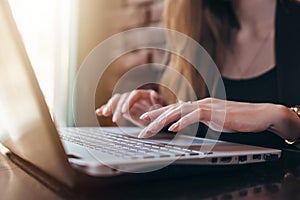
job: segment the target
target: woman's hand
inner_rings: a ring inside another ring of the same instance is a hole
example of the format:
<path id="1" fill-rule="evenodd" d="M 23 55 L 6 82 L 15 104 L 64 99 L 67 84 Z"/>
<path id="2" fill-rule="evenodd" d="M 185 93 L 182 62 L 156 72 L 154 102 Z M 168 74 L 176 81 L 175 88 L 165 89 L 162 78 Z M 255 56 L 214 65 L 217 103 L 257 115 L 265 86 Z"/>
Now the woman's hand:
<path id="1" fill-rule="evenodd" d="M 122 94 L 115 94 L 107 103 L 96 110 L 96 114 L 99 116 L 104 116 L 106 117 L 113 116 L 111 121 L 116 122 L 122 117 L 141 127 L 143 127 L 149 124 L 149 121 L 141 120 L 140 117 L 144 113 L 161 107 L 163 103 L 163 99 L 158 93 L 153 90 L 134 90 L 134 91 Z"/>
<path id="2" fill-rule="evenodd" d="M 287 139 L 294 139 L 299 137 L 300 124 L 297 115 L 288 108 L 280 105 L 265 103 L 245 103 L 221 100 L 212 98 L 207 98 L 205 99 L 193 102 L 182 102 L 165 107 L 143 114 L 140 118 L 146 121 L 152 121 L 139 135 L 140 138 L 146 138 L 155 134 L 167 125 L 172 124 L 169 128 L 169 131 L 176 132 L 196 122 L 202 122 L 214 130 L 225 132 L 260 132 L 265 130 L 269 130 Z M 293 128 L 293 132 L 291 132 L 290 128 Z"/>

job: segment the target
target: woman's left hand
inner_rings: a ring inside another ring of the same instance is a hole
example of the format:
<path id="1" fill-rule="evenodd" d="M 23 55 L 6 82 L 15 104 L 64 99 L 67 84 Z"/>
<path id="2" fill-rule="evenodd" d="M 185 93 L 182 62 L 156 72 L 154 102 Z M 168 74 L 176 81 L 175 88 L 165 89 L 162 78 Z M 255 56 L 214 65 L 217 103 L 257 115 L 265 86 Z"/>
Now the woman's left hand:
<path id="1" fill-rule="evenodd" d="M 174 104 L 143 114 L 140 118 L 147 121 L 152 121 L 139 135 L 140 138 L 148 138 L 160 131 L 165 126 L 172 124 L 169 128 L 169 131 L 176 132 L 194 123 L 201 122 L 205 124 L 215 131 L 230 132 L 260 132 L 265 130 L 269 130 L 280 135 L 287 128 L 285 123 L 290 119 L 297 122 L 297 126 L 299 127 L 299 119 L 290 109 L 285 106 L 267 103 L 246 103 L 222 100 L 211 98 L 207 98 L 198 101 L 190 102 L 181 102 Z M 291 138 L 295 136 L 288 136 L 287 138 Z"/>

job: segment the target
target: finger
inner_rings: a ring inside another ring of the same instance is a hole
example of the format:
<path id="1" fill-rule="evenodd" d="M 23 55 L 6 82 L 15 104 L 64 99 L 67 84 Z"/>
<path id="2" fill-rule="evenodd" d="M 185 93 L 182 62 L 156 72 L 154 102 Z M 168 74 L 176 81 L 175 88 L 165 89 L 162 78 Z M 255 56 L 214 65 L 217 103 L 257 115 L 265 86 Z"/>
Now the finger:
<path id="1" fill-rule="evenodd" d="M 135 125 L 139 127 L 143 127 L 142 128 L 146 126 L 147 124 L 144 122 L 143 122 L 137 118 L 138 119 L 131 118 L 133 117 L 127 114 L 122 115 L 124 116 L 124 118 L 128 120 Z"/>
<path id="2" fill-rule="evenodd" d="M 113 115 L 112 120 L 114 123 L 118 121 L 122 116 L 122 112 L 121 109 L 129 94 L 125 94 L 127 93 L 123 94 L 119 97 L 119 98 L 117 102 L 116 108 L 113 111 Z"/>
<path id="3" fill-rule="evenodd" d="M 153 120 L 159 117 L 160 115 L 168 110 L 173 108 L 174 107 L 178 105 L 179 104 L 172 104 L 167 106 L 151 111 L 147 112 L 142 115 L 141 115 L 140 119 L 144 120 L 149 121 Z"/>
<path id="4" fill-rule="evenodd" d="M 163 103 L 163 99 L 156 91 L 152 90 L 151 90 L 149 94 L 150 100 L 152 105 L 158 104 L 162 105 Z"/>
<path id="5" fill-rule="evenodd" d="M 201 122 L 208 126 L 211 129 L 218 132 L 236 132 L 236 130 L 229 128 L 225 127 L 224 121 L 223 119 L 218 117 L 213 119 L 211 119 L 212 114 L 212 110 L 203 109 L 199 109 L 183 117 L 171 126 L 170 126 L 168 130 L 173 132 L 177 132 L 186 127 L 194 123 Z M 217 115 L 221 116 L 223 111 L 217 111 Z"/>
<path id="6" fill-rule="evenodd" d="M 144 92 L 141 90 L 135 90 L 131 92 L 127 99 L 124 103 L 124 105 L 123 105 L 121 110 L 122 110 L 123 113 L 127 113 L 134 104 L 136 102 L 140 99 L 141 95 Z"/>
<path id="7" fill-rule="evenodd" d="M 99 108 L 98 109 L 97 108 L 95 112 L 97 116 L 103 116 L 103 110 L 106 105 L 107 104 L 103 105 Z"/>
<path id="8" fill-rule="evenodd" d="M 121 95 L 119 94 L 114 94 L 116 95 L 112 95 L 114 96 L 110 99 L 109 100 L 103 109 L 103 116 L 107 116 L 105 117 L 111 116 L 115 107 L 116 106 L 119 99 Z"/>
<path id="9" fill-rule="evenodd" d="M 192 112 L 182 117 L 175 123 L 171 126 L 170 126 L 168 130 L 173 132 L 177 132 L 182 129 L 194 123 L 205 121 L 209 118 L 210 118 L 210 112 L 211 111 L 199 108 Z"/>
<path id="10" fill-rule="evenodd" d="M 198 109 L 198 106 L 194 104 L 189 103 L 185 103 L 181 105 L 167 111 L 160 116 L 153 123 L 152 122 L 150 127 L 162 128 L 165 126 L 175 121 L 192 112 L 197 109 Z M 155 122 L 162 122 L 163 123 L 156 124 Z M 158 126 L 160 125 L 163 126 L 163 127 Z"/>
<path id="11" fill-rule="evenodd" d="M 134 107 L 137 103 L 139 106 L 143 106 L 144 107 L 143 111 L 144 109 L 144 113 L 148 111 L 148 110 L 152 105 L 149 101 L 143 100 L 141 100 L 135 104 L 134 103 Z"/>
<path id="12" fill-rule="evenodd" d="M 169 113 L 176 107 L 170 107 L 170 108 L 158 117 L 152 122 L 144 129 L 141 131 L 138 137 L 141 138 L 147 138 L 152 136 L 159 132 L 161 129 L 173 121 L 170 119 L 169 118 L 167 122 L 167 116 L 169 116 Z M 174 119 L 176 119 L 176 116 L 173 116 Z M 170 118 L 172 118 L 171 116 Z"/>
<path id="13" fill-rule="evenodd" d="M 131 108 L 129 113 L 125 113 L 124 112 L 123 117 L 131 122 L 136 125 L 140 127 L 144 127 L 149 123 L 143 120 L 141 120 L 140 121 L 139 116 L 142 115 L 140 114 L 145 112 L 145 107 L 141 104 L 138 103 L 136 104 Z"/>
<path id="14" fill-rule="evenodd" d="M 136 113 L 136 110 L 140 111 L 139 112 L 139 114 L 143 113 L 147 112 L 146 111 L 150 106 L 148 102 L 144 101 L 140 101 L 135 104 L 134 105 L 130 110 L 129 113 Z"/>
<path id="15" fill-rule="evenodd" d="M 133 105 L 138 101 L 141 99 L 146 100 L 151 102 L 150 98 L 150 94 L 153 95 L 155 95 L 156 92 L 152 90 L 135 90 L 131 92 L 127 100 L 123 106 L 122 108 L 122 112 L 128 112 Z M 154 99 L 154 100 L 159 97 L 153 97 Z"/>

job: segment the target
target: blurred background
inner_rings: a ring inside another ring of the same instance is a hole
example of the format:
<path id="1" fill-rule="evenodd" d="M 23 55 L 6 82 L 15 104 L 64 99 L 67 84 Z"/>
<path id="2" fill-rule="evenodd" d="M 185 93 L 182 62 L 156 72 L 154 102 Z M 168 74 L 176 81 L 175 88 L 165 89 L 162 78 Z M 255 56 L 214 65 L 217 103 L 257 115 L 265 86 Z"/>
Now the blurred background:
<path id="1" fill-rule="evenodd" d="M 139 27 L 162 27 L 163 0 L 42 0 L 9 0 L 15 19 L 24 41 L 29 56 L 52 115 L 58 126 L 74 126 L 74 112 L 76 114 L 76 110 L 84 109 L 85 105 L 76 105 L 72 106 L 72 85 L 76 76 L 77 71 L 88 54 L 102 41 L 117 33 Z M 105 76 L 101 79 L 95 97 L 95 107 L 100 106 L 108 100 L 112 94 L 114 86 L 120 77 L 129 70 L 146 63 L 162 63 L 164 59 L 163 53 L 157 50 L 145 49 L 134 51 L 120 57 L 113 62 L 105 72 Z M 77 116 L 81 122 L 80 126 L 96 126 L 99 124 L 90 124 L 91 120 L 83 116 Z M 113 125 L 110 118 L 100 118 L 101 125 Z M 129 45 L 136 38 L 132 38 L 127 41 L 122 41 L 118 48 L 122 48 L 122 45 Z M 165 39 L 161 36 L 155 34 L 146 36 L 150 41 L 152 37 L 162 37 L 160 42 L 164 43 Z"/>

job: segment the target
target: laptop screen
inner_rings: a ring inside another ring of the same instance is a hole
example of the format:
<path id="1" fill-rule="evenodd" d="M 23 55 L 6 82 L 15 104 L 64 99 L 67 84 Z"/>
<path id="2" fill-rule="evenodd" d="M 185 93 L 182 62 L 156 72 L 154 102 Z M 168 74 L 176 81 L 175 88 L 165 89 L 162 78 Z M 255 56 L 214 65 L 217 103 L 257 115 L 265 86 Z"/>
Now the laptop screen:
<path id="1" fill-rule="evenodd" d="M 0 3 L 0 83 L 0 117 L 1 123 L 6 131 L 6 133 L 1 133 L 1 141 L 10 151 L 57 178 L 64 177 L 69 173 L 67 158 L 66 157 L 54 124 L 52 120 L 46 103 L 36 78 L 27 54 L 22 40 L 16 26 L 7 0 L 1 0 Z"/>

